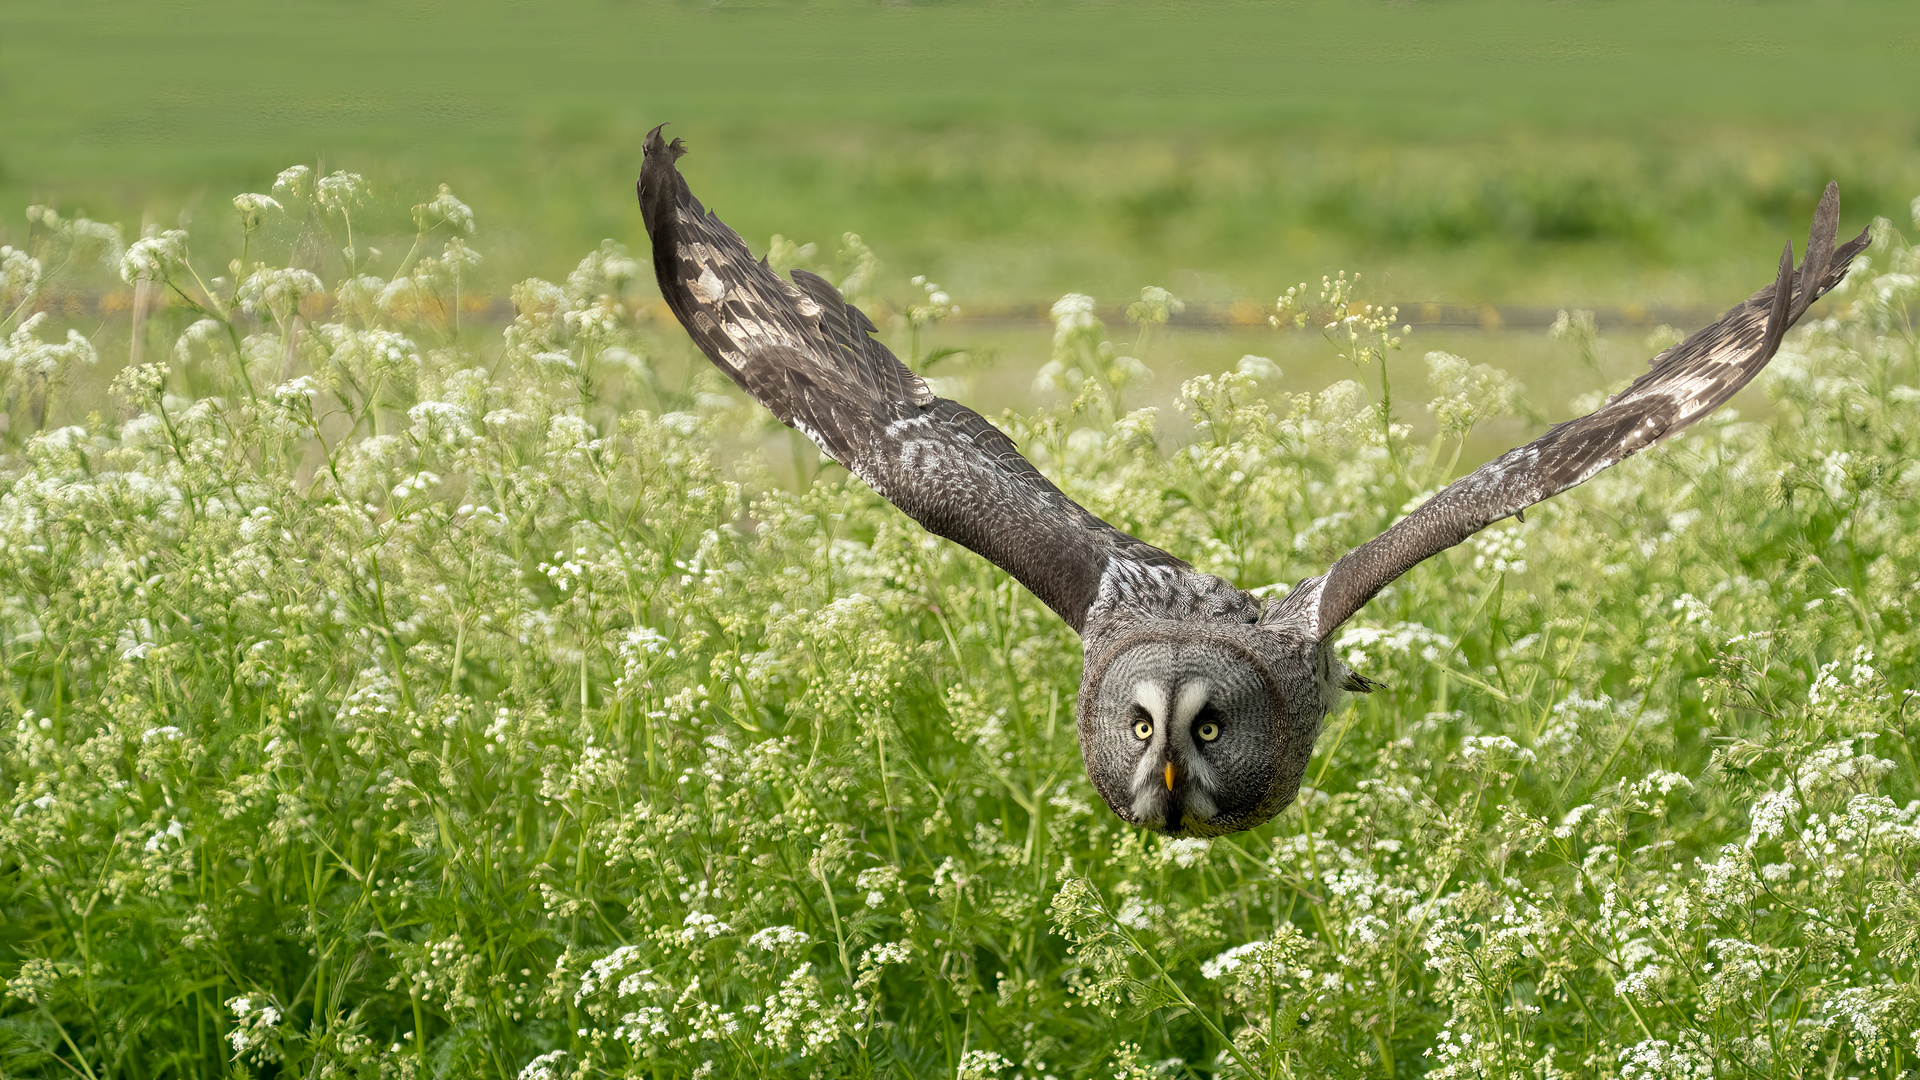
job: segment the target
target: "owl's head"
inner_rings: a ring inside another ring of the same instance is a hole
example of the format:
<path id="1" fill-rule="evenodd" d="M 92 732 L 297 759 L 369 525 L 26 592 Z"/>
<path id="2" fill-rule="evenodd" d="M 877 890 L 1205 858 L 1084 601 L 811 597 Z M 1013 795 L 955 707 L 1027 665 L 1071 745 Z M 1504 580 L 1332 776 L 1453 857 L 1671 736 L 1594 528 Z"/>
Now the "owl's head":
<path id="1" fill-rule="evenodd" d="M 1146 620 L 1089 652 L 1079 695 L 1078 724 L 1084 763 L 1095 788 L 1121 819 L 1170 835 L 1216 835 L 1252 828 L 1267 821 L 1294 800 L 1329 701 L 1317 668 L 1328 661 L 1315 644 L 1255 626 Z"/>

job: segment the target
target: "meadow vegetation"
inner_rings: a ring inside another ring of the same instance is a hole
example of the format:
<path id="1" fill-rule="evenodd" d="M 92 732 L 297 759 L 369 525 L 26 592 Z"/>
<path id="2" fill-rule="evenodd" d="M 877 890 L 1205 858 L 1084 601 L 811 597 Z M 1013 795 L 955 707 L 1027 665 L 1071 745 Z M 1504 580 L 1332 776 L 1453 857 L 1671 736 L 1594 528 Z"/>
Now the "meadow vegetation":
<path id="1" fill-rule="evenodd" d="M 1919 642 L 1920 257 L 1892 224 L 1764 374 L 1765 421 L 1723 411 L 1684 436 L 1415 569 L 1341 632 L 1342 654 L 1383 687 L 1331 715 L 1298 805 L 1259 830 L 1209 841 L 1145 835 L 1100 809 L 1079 764 L 1072 711 L 1080 654 L 1074 635 L 1001 572 L 919 529 L 846 473 L 766 439 L 778 429 L 655 320 L 647 258 L 607 241 L 558 281 L 522 280 L 504 334 L 462 320 L 486 233 L 446 188 L 413 206 L 410 242 L 375 244 L 362 179 L 295 168 L 233 204 L 232 244 L 162 228 L 140 238 L 41 208 L 0 258 L 0 664 L 0 1073 L 25 1076 L 601 1077 L 1532 1077 L 1909 1077 L 1920 1059 L 1920 777 L 1911 689 Z M 1338 277 L 1294 291 L 1274 315 L 1320 327 L 1352 376 L 1320 389 L 1288 385 L 1269 360 L 1230 356 L 1180 387 L 1177 418 L 1134 406 L 1173 293 L 1143 290 L 1124 355 L 1083 296 L 1057 303 L 1054 357 L 1036 376 L 1055 405 L 998 419 L 1066 491 L 1121 527 L 1249 588 L 1312 575 L 1460 470 L 1471 432 L 1523 407 L 1524 388 L 1470 357 L 1428 353 Z M 117 274 L 132 310 L 86 335 L 39 307 L 59 283 Z M 922 281 L 887 331 L 904 356 L 925 365 L 952 298 Z M 859 298 L 893 279 L 850 239 L 842 262 L 787 246 Z M 84 367 L 120 368 L 107 400 L 80 424 L 47 424 Z"/>

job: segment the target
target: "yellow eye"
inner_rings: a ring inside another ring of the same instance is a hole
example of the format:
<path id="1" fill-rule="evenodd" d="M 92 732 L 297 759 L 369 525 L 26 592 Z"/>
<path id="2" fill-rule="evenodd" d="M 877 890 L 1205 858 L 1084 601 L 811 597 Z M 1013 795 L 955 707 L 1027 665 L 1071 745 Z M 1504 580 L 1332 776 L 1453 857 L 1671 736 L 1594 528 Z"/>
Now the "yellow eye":
<path id="1" fill-rule="evenodd" d="M 1201 724 L 1196 728 L 1196 733 L 1202 741 L 1211 742 L 1218 738 L 1220 729 L 1217 723 L 1209 721 Z"/>
<path id="2" fill-rule="evenodd" d="M 1140 720 L 1135 723 L 1133 730 L 1137 738 L 1143 741 L 1150 739 L 1153 733 L 1153 725 L 1150 721 L 1144 720 Z"/>

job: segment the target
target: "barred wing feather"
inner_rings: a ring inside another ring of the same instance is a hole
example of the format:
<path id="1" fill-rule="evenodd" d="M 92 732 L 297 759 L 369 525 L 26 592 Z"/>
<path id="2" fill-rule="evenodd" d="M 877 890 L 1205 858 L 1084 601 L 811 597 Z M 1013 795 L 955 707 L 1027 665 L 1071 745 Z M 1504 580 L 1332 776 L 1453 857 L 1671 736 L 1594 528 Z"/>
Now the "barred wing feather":
<path id="1" fill-rule="evenodd" d="M 1019 453 L 1010 439 L 973 410 L 932 394 L 925 383 L 871 336 L 876 327 L 822 278 L 798 269 L 785 280 L 749 252 L 742 239 L 694 198 L 674 162 L 685 152 L 681 140 L 664 141 L 658 127 L 648 135 L 637 189 L 660 289 L 672 311 L 707 356 L 745 391 L 931 532 L 958 542 L 1005 569 L 1078 631 L 1112 560 L 1181 567 L 1187 564 L 1110 526 L 1067 497 Z"/>
<path id="2" fill-rule="evenodd" d="M 1323 640 L 1385 586 L 1418 563 L 1465 540 L 1487 526 L 1580 483 L 1642 449 L 1658 444 L 1714 410 L 1752 379 L 1773 357 L 1785 332 L 1813 301 L 1837 285 L 1867 241 L 1866 232 L 1836 249 L 1838 185 L 1829 184 L 1815 213 L 1806 256 L 1796 274 L 1789 242 L 1776 280 L 1727 312 L 1722 319 L 1654 357 L 1647 372 L 1593 413 L 1555 426 L 1537 440 L 1507 452 L 1448 487 L 1379 536 L 1347 553 L 1318 581 L 1302 582 L 1272 614 L 1269 621 L 1301 623 Z"/>

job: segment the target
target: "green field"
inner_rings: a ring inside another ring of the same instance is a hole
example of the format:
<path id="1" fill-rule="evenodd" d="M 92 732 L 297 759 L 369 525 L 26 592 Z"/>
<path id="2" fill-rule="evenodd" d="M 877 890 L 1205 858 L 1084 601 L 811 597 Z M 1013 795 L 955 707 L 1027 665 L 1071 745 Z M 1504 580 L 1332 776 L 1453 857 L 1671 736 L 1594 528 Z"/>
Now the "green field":
<path id="1" fill-rule="evenodd" d="M 631 191 L 643 131 L 668 119 L 696 151 L 685 163 L 699 190 L 757 245 L 776 233 L 831 249 L 843 232 L 860 233 L 900 279 L 925 272 L 970 304 L 1044 304 L 1070 290 L 1119 301 L 1155 284 L 1192 299 L 1269 301 L 1287 286 L 1343 267 L 1370 270 L 1393 301 L 1720 308 L 1764 277 L 1783 237 L 1797 233 L 1826 179 L 1840 179 L 1850 215 L 1901 220 L 1920 181 L 1920 20 L 1905 3 L 1461 3 L 956 4 L 893 8 L 586 3 L 540 13 L 520 5 L 189 3 L 143 8 L 85 1 L 0 9 L 0 207 L 38 202 L 135 227 L 216 211 L 230 192 L 258 189 L 292 162 L 364 172 L 396 200 L 444 181 L 476 208 L 490 242 L 482 279 L 502 292 L 522 275 L 559 276 L 604 236 L 632 242 L 640 233 Z M 21 227 L 9 210 L 0 238 Z"/>
<path id="2" fill-rule="evenodd" d="M 1920 181 L 1916 23 L 1891 3 L 1526 4 L 819 6 L 208 4 L 1 9 L 0 259 L 0 1077 L 741 1078 L 1910 1080 L 1920 1063 L 1920 723 L 1911 704 L 1920 649 L 1920 252 L 1906 238 Z M 1340 632 L 1341 656 L 1383 686 L 1330 715 L 1297 805 L 1256 831 L 1173 842 L 1120 824 L 1092 792 L 1074 739 L 1079 640 L 1008 576 L 914 524 L 731 388 L 661 312 L 631 195 L 639 136 L 675 118 L 693 186 L 759 247 L 779 232 L 871 309 L 899 353 L 996 420 L 1062 489 L 1111 522 L 1247 589 L 1314 575 L 1453 475 L 1595 402 L 1689 322 L 1764 283 L 1828 177 L 1842 181 L 1843 232 L 1887 218 L 1849 282 L 1813 309 L 1754 388 L 1685 435 L 1414 569 Z M 1602 309 L 1598 328 L 1423 326 L 1366 356 L 1332 336 L 1259 324 L 1281 289 L 1358 269 L 1366 301 Z M 1075 289 L 1100 297 L 1108 324 L 1076 335 L 1022 316 Z M 947 286 L 964 315 L 915 328 L 916 272 Z M 1167 326 L 1118 313 L 1149 284 L 1192 302 Z M 879 267 L 840 254 L 844 231 L 865 236 Z"/>

